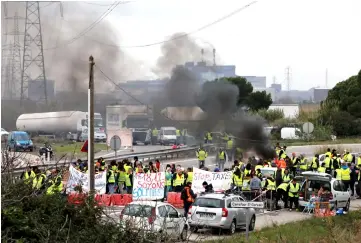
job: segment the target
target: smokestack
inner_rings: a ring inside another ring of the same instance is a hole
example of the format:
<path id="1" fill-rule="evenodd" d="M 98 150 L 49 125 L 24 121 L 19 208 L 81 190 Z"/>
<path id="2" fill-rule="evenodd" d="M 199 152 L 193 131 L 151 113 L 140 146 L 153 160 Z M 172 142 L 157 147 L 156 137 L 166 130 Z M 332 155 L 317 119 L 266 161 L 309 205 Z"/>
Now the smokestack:
<path id="1" fill-rule="evenodd" d="M 204 62 L 204 50 L 202 47 L 201 52 L 201 62 Z"/>
<path id="2" fill-rule="evenodd" d="M 215 67 L 216 63 L 216 50 L 214 47 L 213 52 L 213 64 Z"/>

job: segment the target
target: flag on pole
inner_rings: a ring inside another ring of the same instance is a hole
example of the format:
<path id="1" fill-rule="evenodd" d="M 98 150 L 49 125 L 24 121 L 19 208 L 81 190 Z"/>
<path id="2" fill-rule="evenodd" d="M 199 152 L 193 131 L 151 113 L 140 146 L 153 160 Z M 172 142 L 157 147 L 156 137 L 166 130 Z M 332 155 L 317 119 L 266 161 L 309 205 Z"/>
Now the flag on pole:
<path id="1" fill-rule="evenodd" d="M 88 140 L 86 140 L 83 145 L 81 149 L 81 152 L 88 152 Z"/>

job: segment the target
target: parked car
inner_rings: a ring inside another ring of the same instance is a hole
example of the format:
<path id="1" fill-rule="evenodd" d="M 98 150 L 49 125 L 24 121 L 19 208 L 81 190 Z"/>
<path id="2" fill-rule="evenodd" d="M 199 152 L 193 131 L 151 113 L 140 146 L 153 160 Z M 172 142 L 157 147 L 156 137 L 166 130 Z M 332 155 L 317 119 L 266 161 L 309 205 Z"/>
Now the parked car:
<path id="1" fill-rule="evenodd" d="M 205 194 L 197 197 L 190 210 L 188 214 L 188 221 L 189 225 L 193 231 L 203 228 L 210 228 L 214 230 L 227 230 L 229 234 L 234 234 L 237 228 L 245 228 L 247 224 L 246 219 L 248 219 L 249 230 L 251 231 L 255 228 L 256 217 L 255 208 L 231 208 L 231 202 L 246 201 L 242 196 L 238 195 L 219 193 L 211 193 L 209 194 Z"/>
<path id="2" fill-rule="evenodd" d="M 154 233 L 158 233 L 167 239 L 171 238 L 176 240 L 180 239 L 186 241 L 188 229 L 184 215 L 178 212 L 171 204 L 153 201 L 135 201 L 125 206 L 121 213 L 120 218 L 120 222 L 123 223 L 129 230 L 129 227 L 135 230 L 142 230 L 145 232 Z"/>
<path id="3" fill-rule="evenodd" d="M 299 205 L 302 209 L 306 205 L 313 194 L 317 195 L 317 193 L 321 186 L 329 192 L 326 196 L 327 196 L 326 201 L 330 201 L 329 202 L 332 208 L 343 208 L 345 212 L 349 210 L 351 197 L 349 192 L 341 180 L 337 180 L 327 173 L 311 172 L 303 172 L 302 175 L 304 177 L 304 181 L 302 182 L 300 191 L 299 196 Z"/>
<path id="4" fill-rule="evenodd" d="M 28 150 L 31 152 L 33 151 L 34 147 L 33 143 L 29 136 L 27 132 L 23 131 L 12 131 L 14 132 L 10 132 L 8 138 L 8 144 L 7 144 L 9 152 L 10 151 L 19 151 L 23 150 L 24 151 Z"/>

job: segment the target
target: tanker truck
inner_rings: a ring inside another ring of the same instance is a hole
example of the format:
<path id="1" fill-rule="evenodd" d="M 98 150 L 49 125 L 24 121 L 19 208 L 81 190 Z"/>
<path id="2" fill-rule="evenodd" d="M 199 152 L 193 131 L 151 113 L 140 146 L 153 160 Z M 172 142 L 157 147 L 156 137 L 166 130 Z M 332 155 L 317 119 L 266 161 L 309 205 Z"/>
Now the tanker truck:
<path id="1" fill-rule="evenodd" d="M 74 140 L 79 141 L 83 133 L 87 131 L 88 123 L 88 113 L 80 111 L 62 111 L 58 112 L 30 113 L 20 115 L 16 122 L 16 126 L 18 130 L 25 131 L 32 135 L 46 135 L 51 135 L 65 139 Z M 94 124 L 95 130 L 101 133 L 105 133 L 102 117 L 100 113 L 94 113 Z"/>

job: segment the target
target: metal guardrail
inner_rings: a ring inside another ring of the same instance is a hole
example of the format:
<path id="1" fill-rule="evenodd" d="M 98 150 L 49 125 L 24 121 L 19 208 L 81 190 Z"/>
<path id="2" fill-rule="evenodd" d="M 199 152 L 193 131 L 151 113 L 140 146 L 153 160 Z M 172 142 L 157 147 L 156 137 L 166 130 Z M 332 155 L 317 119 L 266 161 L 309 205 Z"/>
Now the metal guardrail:
<path id="1" fill-rule="evenodd" d="M 159 159 L 160 160 L 164 160 L 178 158 L 182 158 L 186 157 L 191 156 L 195 157 L 195 153 L 199 146 L 195 146 L 193 147 L 189 147 L 177 149 L 169 149 L 158 151 L 154 151 L 139 153 L 140 154 L 135 153 L 125 154 L 114 157 L 105 158 L 105 162 L 108 164 L 113 160 L 120 161 L 124 159 L 128 159 L 137 156 L 140 161 L 147 161 Z M 36 166 L 40 169 L 55 167 L 60 167 L 67 166 L 71 163 L 76 161 L 72 161 L 68 161 L 60 162 L 55 162 L 47 163 L 43 162 L 43 164 Z M 208 153 L 212 153 L 216 151 L 216 145 L 212 144 L 208 144 L 203 146 Z M 25 167 L 18 168 L 14 168 L 11 173 L 20 173 L 24 171 Z"/>

